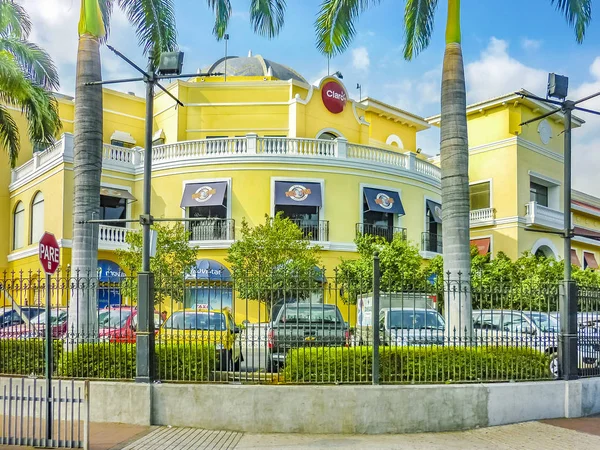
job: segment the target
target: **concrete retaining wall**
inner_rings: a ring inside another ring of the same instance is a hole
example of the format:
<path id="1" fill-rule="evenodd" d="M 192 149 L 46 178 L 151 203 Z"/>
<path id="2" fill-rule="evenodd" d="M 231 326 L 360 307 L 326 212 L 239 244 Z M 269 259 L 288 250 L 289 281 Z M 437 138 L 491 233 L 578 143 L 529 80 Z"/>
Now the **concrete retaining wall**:
<path id="1" fill-rule="evenodd" d="M 552 418 L 578 417 L 600 413 L 600 378 L 570 381 L 453 385 L 401 386 L 276 386 L 188 384 L 160 384 L 146 385 L 127 382 L 91 382 L 90 392 L 91 418 L 92 422 L 120 422 L 133 424 L 186 426 L 260 433 L 278 432 L 297 433 L 362 433 L 373 434 L 448 431 Z M 7 380 L 0 377 L 0 391 Z"/>

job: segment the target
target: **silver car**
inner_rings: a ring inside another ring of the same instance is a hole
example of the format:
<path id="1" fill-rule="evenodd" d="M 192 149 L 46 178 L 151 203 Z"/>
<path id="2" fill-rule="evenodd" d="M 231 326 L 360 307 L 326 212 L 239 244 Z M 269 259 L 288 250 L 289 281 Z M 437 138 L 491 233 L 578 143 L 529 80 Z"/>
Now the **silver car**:
<path id="1" fill-rule="evenodd" d="M 440 345 L 444 345 L 444 336 L 445 324 L 444 319 L 435 309 L 415 308 L 383 308 L 380 312 L 380 340 L 383 345 L 398 346 L 408 345 L 413 346 Z"/>

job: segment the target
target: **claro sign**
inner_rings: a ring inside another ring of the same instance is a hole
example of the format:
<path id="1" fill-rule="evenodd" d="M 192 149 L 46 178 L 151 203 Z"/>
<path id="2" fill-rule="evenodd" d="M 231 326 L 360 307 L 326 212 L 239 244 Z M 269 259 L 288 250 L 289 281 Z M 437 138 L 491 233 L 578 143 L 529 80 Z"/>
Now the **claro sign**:
<path id="1" fill-rule="evenodd" d="M 331 112 L 335 114 L 339 113 L 343 111 L 346 104 L 347 98 L 344 88 L 338 83 L 334 81 L 327 81 L 322 87 L 322 100 L 326 108 Z"/>

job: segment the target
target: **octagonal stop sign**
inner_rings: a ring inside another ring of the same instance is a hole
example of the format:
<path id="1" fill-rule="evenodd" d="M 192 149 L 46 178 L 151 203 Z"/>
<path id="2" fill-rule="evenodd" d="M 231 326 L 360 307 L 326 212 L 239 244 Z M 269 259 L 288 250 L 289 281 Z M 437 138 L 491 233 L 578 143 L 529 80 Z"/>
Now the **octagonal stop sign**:
<path id="1" fill-rule="evenodd" d="M 59 245 L 54 235 L 46 231 L 39 242 L 39 258 L 44 270 L 48 274 L 53 274 L 56 270 L 59 264 Z"/>

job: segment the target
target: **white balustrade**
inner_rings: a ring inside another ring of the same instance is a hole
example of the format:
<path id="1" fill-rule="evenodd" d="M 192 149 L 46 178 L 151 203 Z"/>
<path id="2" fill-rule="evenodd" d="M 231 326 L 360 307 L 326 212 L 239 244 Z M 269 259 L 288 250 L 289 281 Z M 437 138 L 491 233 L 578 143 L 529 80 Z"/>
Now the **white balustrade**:
<path id="1" fill-rule="evenodd" d="M 115 248 L 123 248 L 127 247 L 126 236 L 131 230 L 127 228 L 114 226 L 104 225 L 101 224 L 99 227 L 99 247 L 102 248 L 114 249 Z"/>
<path id="2" fill-rule="evenodd" d="M 383 164 L 389 166 L 394 166 L 406 169 L 408 169 L 409 157 L 404 154 L 369 146 L 354 144 L 348 144 L 347 149 L 347 157 L 350 159 L 358 159 Z"/>
<path id="3" fill-rule="evenodd" d="M 564 227 L 564 214 L 560 211 L 541 205 L 535 201 L 531 201 L 525 205 L 526 207 L 526 217 L 525 217 L 527 225 L 536 225 L 549 228 L 560 229 Z"/>
<path id="4" fill-rule="evenodd" d="M 471 223 L 486 222 L 490 222 L 495 220 L 495 208 L 485 208 L 483 209 L 474 210 L 470 211 L 470 219 Z"/>

